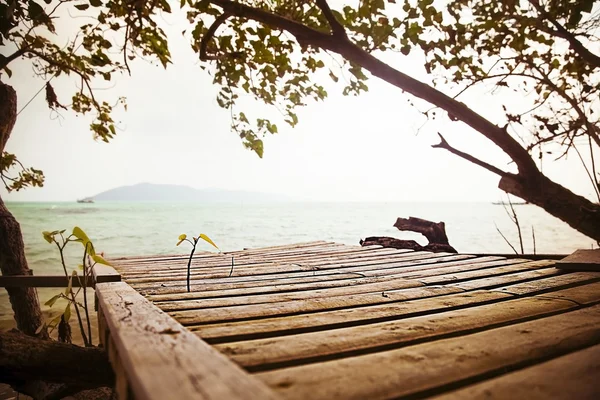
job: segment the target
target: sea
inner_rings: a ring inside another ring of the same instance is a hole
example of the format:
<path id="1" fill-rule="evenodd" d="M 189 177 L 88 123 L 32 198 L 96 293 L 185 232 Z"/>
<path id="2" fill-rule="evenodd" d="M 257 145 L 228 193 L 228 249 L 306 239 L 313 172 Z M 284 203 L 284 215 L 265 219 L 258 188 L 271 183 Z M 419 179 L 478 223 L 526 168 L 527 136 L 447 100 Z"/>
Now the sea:
<path id="1" fill-rule="evenodd" d="M 185 242 L 177 247 L 178 236 L 183 233 L 194 237 L 203 232 L 214 241 L 222 251 L 322 240 L 354 245 L 358 245 L 360 239 L 370 236 L 390 236 L 426 244 L 426 239 L 418 234 L 398 231 L 393 225 L 397 217 L 417 217 L 435 221 L 444 221 L 450 244 L 462 253 L 514 253 L 507 241 L 520 252 L 518 231 L 504 206 L 485 202 L 448 203 L 444 202 L 372 202 L 325 203 L 313 202 L 247 203 L 210 203 L 112 202 L 83 203 L 69 202 L 10 203 L 6 205 L 20 223 L 29 267 L 38 275 L 63 273 L 57 248 L 44 240 L 42 231 L 65 230 L 68 235 L 76 225 L 84 230 L 93 242 L 96 250 L 104 252 L 106 257 L 137 255 L 189 254 L 190 246 Z M 552 254 L 568 254 L 579 248 L 594 248 L 596 243 L 534 205 L 514 205 L 519 222 L 525 253 Z M 68 269 L 74 269 L 81 263 L 82 245 L 70 242 L 66 250 Z M 0 319 L 11 313 L 6 290 L 0 291 Z M 217 251 L 209 245 L 201 243 L 197 250 Z M 52 295 L 49 289 L 40 290 L 41 300 Z"/>

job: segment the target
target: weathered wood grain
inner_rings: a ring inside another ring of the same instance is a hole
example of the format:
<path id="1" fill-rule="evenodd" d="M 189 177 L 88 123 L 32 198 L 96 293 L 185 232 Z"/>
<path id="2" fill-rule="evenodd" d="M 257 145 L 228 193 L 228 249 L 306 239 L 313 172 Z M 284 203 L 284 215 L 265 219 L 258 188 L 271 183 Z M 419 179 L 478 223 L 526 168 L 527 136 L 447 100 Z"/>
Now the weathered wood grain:
<path id="1" fill-rule="evenodd" d="M 126 400 L 129 389 L 138 399 L 196 398 L 201 399 L 246 399 L 249 395 L 255 398 L 273 399 L 277 398 L 269 389 L 241 369 L 146 300 L 126 284 L 121 282 L 98 284 L 96 288 L 102 315 L 106 322 L 105 328 L 110 335 L 109 352 L 113 354 L 113 361 L 117 356 L 119 361 L 117 373 L 121 375 L 120 394 Z M 126 378 L 126 384 L 123 384 L 123 374 Z"/>
<path id="2" fill-rule="evenodd" d="M 511 260 L 495 260 L 491 258 L 492 262 L 482 259 L 477 262 L 467 259 L 455 261 L 445 261 L 434 264 L 419 262 L 402 267 L 368 270 L 363 267 L 357 270 L 350 268 L 342 270 L 330 270 L 310 272 L 267 275 L 258 280 L 259 276 L 252 276 L 258 279 L 226 278 L 192 280 L 192 292 L 188 293 L 185 286 L 185 281 L 161 283 L 159 287 L 156 283 L 129 283 L 137 290 L 148 295 L 171 294 L 182 293 L 181 298 L 191 299 L 195 297 L 194 293 L 201 291 L 247 288 L 265 286 L 315 282 L 344 279 L 355 279 L 361 277 L 397 277 L 408 271 L 432 270 L 431 275 L 436 274 L 440 275 L 448 271 L 470 269 L 476 269 L 511 264 Z"/>
<path id="3" fill-rule="evenodd" d="M 600 305 L 536 320 L 443 340 L 439 340 L 389 351 L 259 373 L 255 375 L 286 399 L 384 399 L 430 392 L 458 382 L 482 380 L 506 372 L 511 369 L 533 364 L 596 344 L 600 341 Z"/>
<path id="4" fill-rule="evenodd" d="M 343 269 L 350 267 L 369 266 L 375 269 L 377 265 L 392 267 L 403 264 L 394 265 L 394 263 L 405 263 L 417 260 L 428 260 L 433 263 L 442 260 L 452 260 L 472 258 L 468 255 L 451 255 L 440 253 L 413 252 L 400 257 L 392 258 L 388 256 L 355 259 L 347 258 L 329 263 L 296 263 L 292 262 L 288 263 L 282 262 L 239 265 L 234 261 L 235 266 L 232 276 L 249 276 L 263 274 L 271 274 L 284 272 Z M 144 270 L 143 274 L 135 276 L 124 274 L 131 283 L 166 281 L 180 280 L 187 275 L 187 267 L 164 271 Z M 196 278 L 208 278 L 212 277 L 219 278 L 228 276 L 231 270 L 231 258 L 223 261 L 217 266 L 193 266 L 192 275 Z"/>
<path id="5" fill-rule="evenodd" d="M 244 304 L 277 303 L 290 301 L 345 296 L 364 293 L 379 293 L 387 291 L 424 286 L 424 284 L 416 281 L 399 278 L 381 282 L 367 283 L 351 286 L 334 287 L 323 289 L 314 289 L 295 292 L 286 292 L 270 294 L 247 295 L 243 295 L 231 297 L 213 297 L 193 300 L 170 301 L 166 299 L 156 303 L 165 311 L 173 311 L 206 308 L 223 307 Z"/>
<path id="6" fill-rule="evenodd" d="M 230 278 L 231 265 L 226 269 L 222 268 L 219 272 L 197 271 L 192 273 L 192 281 L 196 282 L 200 281 L 227 278 L 226 282 L 245 281 L 264 279 L 277 279 L 283 277 L 288 277 L 337 273 L 361 273 L 365 271 L 373 271 L 373 275 L 384 275 L 395 272 L 406 272 L 415 270 L 436 268 L 444 263 L 470 259 L 470 256 L 461 255 L 439 256 L 430 256 L 416 255 L 400 260 L 389 260 L 382 264 L 376 264 L 361 262 L 356 263 L 348 262 L 342 264 L 318 266 L 314 265 L 286 264 L 276 264 L 268 266 L 257 266 L 251 269 L 239 271 L 235 269 Z M 157 284 L 179 284 L 186 279 L 186 275 L 179 273 L 157 275 L 149 271 L 142 277 L 125 277 L 130 284 L 139 286 L 145 284 L 151 287 Z M 392 269 L 404 268 L 393 272 Z M 509 260 L 504 263 L 514 263 Z M 409 270 L 403 269 L 410 266 Z M 421 267 L 415 269 L 416 265 Z"/>
<path id="7" fill-rule="evenodd" d="M 480 400 L 526 399 L 531 400 L 562 400 L 566 399 L 589 400 L 596 400 L 600 398 L 600 385 L 598 381 L 600 374 L 600 344 L 520 370 L 448 393 L 431 398 L 431 400 L 461 400 L 465 399 Z"/>
<path id="8" fill-rule="evenodd" d="M 199 309 L 173 312 L 168 313 L 184 325 L 192 325 L 251 319 L 266 318 L 276 316 L 284 316 L 330 310 L 342 309 L 368 305 L 388 303 L 461 292 L 463 290 L 456 288 L 434 287 L 418 287 L 404 290 L 328 297 L 306 300 L 300 300 L 277 303 L 257 304 L 243 304 L 227 307 Z"/>
<path id="9" fill-rule="evenodd" d="M 505 293 L 484 291 L 477 291 L 468 293 L 458 293 L 388 304 L 383 304 L 331 311 L 327 311 L 283 317 L 194 326 L 187 327 L 209 343 L 220 343 L 280 336 L 354 326 L 400 319 L 418 315 L 435 313 L 453 309 L 499 301 L 513 296 Z"/>
<path id="10" fill-rule="evenodd" d="M 442 338 L 451 334 L 464 334 L 547 315 L 577 307 L 574 303 L 565 300 L 541 298 L 526 298 L 505 301 L 488 305 L 477 306 L 429 315 L 345 328 L 271 338 L 215 345 L 215 347 L 243 367 L 261 371 L 295 365 L 318 362 L 333 358 L 340 358 L 397 348 L 419 341 L 430 341 Z M 596 299 L 600 300 L 600 292 Z"/>
<path id="11" fill-rule="evenodd" d="M 588 283 L 592 283 L 600 281 L 600 273 L 596 272 L 572 272 L 574 273 L 562 274 L 555 276 L 521 283 L 517 285 L 511 285 L 507 287 L 498 287 L 492 290 L 501 291 L 507 293 L 520 295 L 544 293 L 545 292 L 554 290 L 558 287 L 564 288 L 570 286 L 576 286 Z"/>

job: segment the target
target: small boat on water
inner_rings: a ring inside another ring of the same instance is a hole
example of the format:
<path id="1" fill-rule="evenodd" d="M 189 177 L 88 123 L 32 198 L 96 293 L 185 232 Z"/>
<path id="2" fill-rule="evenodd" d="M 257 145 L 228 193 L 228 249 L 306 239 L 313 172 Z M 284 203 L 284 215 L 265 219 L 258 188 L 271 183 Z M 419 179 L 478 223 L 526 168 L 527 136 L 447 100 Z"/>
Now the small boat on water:
<path id="1" fill-rule="evenodd" d="M 89 197 L 85 197 L 87 198 L 79 199 L 78 198 L 77 203 L 94 203 L 94 202 L 93 198 Z"/>
<path id="2" fill-rule="evenodd" d="M 519 202 L 492 202 L 493 205 L 508 205 L 512 204 L 513 206 L 516 205 L 528 205 L 531 203 L 527 202 L 521 202 L 517 201 Z"/>

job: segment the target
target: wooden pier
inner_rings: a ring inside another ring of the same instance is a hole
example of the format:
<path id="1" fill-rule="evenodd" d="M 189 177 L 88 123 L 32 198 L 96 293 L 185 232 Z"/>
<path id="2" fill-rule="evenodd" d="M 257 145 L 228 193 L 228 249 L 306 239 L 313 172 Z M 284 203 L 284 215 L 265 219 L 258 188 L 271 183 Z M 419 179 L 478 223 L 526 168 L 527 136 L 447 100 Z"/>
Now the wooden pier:
<path id="1" fill-rule="evenodd" d="M 96 284 L 100 333 L 117 375 L 117 388 L 121 399 L 380 399 L 403 398 L 469 399 L 600 399 L 600 271 L 581 271 L 565 261 L 560 269 L 557 260 L 422 252 L 373 247 L 346 246 L 329 242 L 313 242 L 224 253 L 199 253 L 193 259 L 191 293 L 186 290 L 187 256 L 130 257 L 112 260 L 123 281 Z"/>

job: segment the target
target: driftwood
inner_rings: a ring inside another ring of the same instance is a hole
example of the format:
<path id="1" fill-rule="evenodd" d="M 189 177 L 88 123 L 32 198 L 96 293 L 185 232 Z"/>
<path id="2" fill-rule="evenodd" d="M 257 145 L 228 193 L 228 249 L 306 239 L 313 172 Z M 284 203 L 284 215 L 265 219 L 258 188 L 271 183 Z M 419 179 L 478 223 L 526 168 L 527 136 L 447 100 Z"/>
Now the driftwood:
<path id="1" fill-rule="evenodd" d="M 425 236 L 430 244 L 440 244 L 449 245 L 448 237 L 445 231 L 445 222 L 440 222 L 436 223 L 423 219 L 412 217 L 407 218 L 409 219 L 401 218 L 397 218 L 395 225 L 393 226 L 402 231 L 410 231 L 420 233 Z"/>
<path id="2" fill-rule="evenodd" d="M 33 380 L 42 381 L 46 383 L 67 385 L 57 389 L 64 395 L 78 392 L 82 390 L 100 387 L 112 386 L 114 379 L 114 374 L 105 351 L 101 348 L 93 347 L 82 347 L 50 340 L 44 340 L 29 336 L 15 330 L 7 332 L 0 332 L 0 381 L 9 384 L 18 389 Z"/>
<path id="3" fill-rule="evenodd" d="M 403 218 L 398 218 L 394 226 L 402 231 L 410 231 L 423 234 L 427 239 L 429 243 L 423 246 L 413 240 L 405 240 L 389 237 L 372 236 L 360 241 L 361 246 L 379 245 L 385 247 L 404 249 L 408 249 L 418 251 L 443 252 L 458 253 L 449 243 L 447 235 L 445 231 L 445 222 L 439 222 L 437 223 L 415 217 L 411 217 L 407 219 Z"/>

